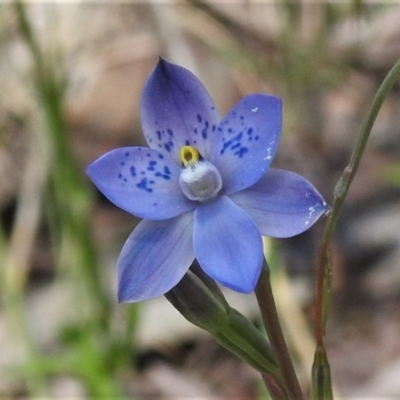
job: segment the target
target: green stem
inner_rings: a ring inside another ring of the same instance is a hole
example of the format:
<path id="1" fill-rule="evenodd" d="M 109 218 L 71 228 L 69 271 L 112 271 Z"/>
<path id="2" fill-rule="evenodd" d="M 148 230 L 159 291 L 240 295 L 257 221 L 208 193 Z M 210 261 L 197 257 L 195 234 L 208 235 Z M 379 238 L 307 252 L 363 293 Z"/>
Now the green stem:
<path id="1" fill-rule="evenodd" d="M 91 193 L 85 185 L 70 148 L 64 117 L 63 102 L 63 84 L 54 71 L 48 64 L 41 50 L 34 32 L 26 15 L 24 4 L 20 1 L 15 1 L 15 7 L 21 32 L 34 61 L 34 74 L 37 93 L 44 110 L 45 120 L 50 141 L 52 157 L 52 171 L 49 181 L 48 199 L 52 214 L 55 218 L 54 225 L 58 231 L 62 232 L 60 236 L 61 242 L 69 248 L 69 264 L 77 266 L 75 273 L 79 274 L 77 280 L 83 282 L 84 290 L 89 307 L 96 310 L 96 314 L 91 314 L 101 322 L 99 326 L 106 327 L 110 309 L 110 305 L 99 272 L 95 248 L 90 233 L 90 223 Z M 81 309 L 86 309 L 83 305 Z"/>
<path id="2" fill-rule="evenodd" d="M 379 111 L 387 95 L 397 80 L 400 73 L 400 59 L 390 71 L 380 86 L 374 98 L 366 119 L 362 127 L 348 165 L 345 169 L 334 190 L 334 197 L 332 209 L 326 223 L 320 250 L 317 269 L 316 288 L 315 332 L 316 340 L 318 345 L 323 345 L 323 339 L 325 332 L 325 323 L 328 306 L 326 293 L 329 289 L 330 271 L 330 255 L 329 250 L 330 242 L 346 197 L 351 184 L 357 171 L 373 126 Z"/>
<path id="3" fill-rule="evenodd" d="M 64 113 L 64 83 L 58 69 L 53 67 L 40 46 L 34 31 L 26 14 L 24 3 L 15 0 L 14 5 L 22 37 L 33 59 L 33 74 L 38 102 L 42 108 L 46 126 L 42 132 L 48 136 L 51 154 L 51 173 L 48 180 L 47 207 L 51 227 L 59 240 L 55 240 L 59 265 L 64 261 L 74 282 L 76 292 L 77 310 L 85 320 L 85 331 L 90 339 L 90 343 L 96 343 L 92 350 L 92 359 L 78 362 L 83 367 L 89 366 L 87 375 L 82 368 L 81 374 L 89 391 L 93 391 L 97 396 L 116 397 L 120 396 L 120 392 L 115 383 L 108 376 L 110 372 L 109 354 L 114 357 L 113 353 L 107 352 L 111 339 L 109 335 L 111 306 L 98 266 L 96 249 L 90 234 L 90 213 L 92 202 L 92 193 L 83 180 L 81 170 L 75 161 L 68 137 L 68 133 Z M 131 318 L 128 329 L 130 335 L 134 328 L 134 318 Z M 98 351 L 97 343 L 103 347 L 104 351 Z M 89 365 L 92 361 L 95 367 Z"/>
<path id="4" fill-rule="evenodd" d="M 129 349 L 129 356 L 126 357 L 126 361 L 130 362 L 131 360 L 136 358 L 136 347 L 132 347 L 132 343 L 136 335 L 138 323 L 140 319 L 140 303 L 133 303 L 128 305 L 125 314 L 125 319 L 126 323 L 123 337 L 122 338 L 123 344 L 123 348 L 125 352 Z"/>
<path id="5" fill-rule="evenodd" d="M 288 396 L 289 400 L 299 400 L 303 399 L 303 394 L 300 387 L 284 337 L 278 315 L 273 295 L 270 279 L 270 272 L 266 259 L 264 262 L 260 278 L 256 287 L 255 292 L 260 309 L 265 328 L 281 374 Z"/>

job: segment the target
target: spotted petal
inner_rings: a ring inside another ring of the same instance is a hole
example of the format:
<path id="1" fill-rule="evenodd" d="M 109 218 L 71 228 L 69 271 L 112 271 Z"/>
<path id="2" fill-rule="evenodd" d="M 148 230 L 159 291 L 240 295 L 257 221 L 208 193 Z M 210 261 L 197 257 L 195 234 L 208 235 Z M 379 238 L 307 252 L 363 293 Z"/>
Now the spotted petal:
<path id="1" fill-rule="evenodd" d="M 120 302 L 131 302 L 151 299 L 164 294 L 177 284 L 188 270 L 194 258 L 192 239 L 193 212 L 188 212 L 178 217 L 163 221 L 153 221 L 143 220 L 130 235 L 121 252 L 118 262 L 118 298 Z"/>
<path id="2" fill-rule="evenodd" d="M 196 257 L 203 270 L 212 278 L 218 282 L 238 292 L 247 293 L 253 291 L 259 277 L 263 257 L 261 236 L 256 226 L 249 216 L 225 195 L 213 202 L 202 204 L 195 209 L 194 216 L 194 225 L 193 238 Z"/>
<path id="3" fill-rule="evenodd" d="M 222 177 L 224 185 L 224 193 L 229 194 L 249 187 L 255 183 L 261 178 L 273 159 L 278 145 L 281 129 L 282 112 L 280 99 L 273 96 L 258 94 L 253 94 L 245 97 L 236 105 L 220 123 L 213 141 L 211 161 L 218 169 Z"/>
<path id="4" fill-rule="evenodd" d="M 210 136 L 215 130 L 220 118 L 213 102 L 202 83 L 188 70 L 160 59 L 156 67 L 149 77 L 144 87 L 141 98 L 141 121 L 145 137 L 150 147 L 170 155 L 179 164 L 179 154 L 180 148 L 186 145 L 194 145 L 206 159 L 210 156 Z"/>
<path id="5" fill-rule="evenodd" d="M 174 217 L 194 208 L 196 203 L 187 199 L 182 192 L 179 185 L 180 168 L 168 157 L 152 149 L 137 147 L 118 148 L 107 153 L 89 165 L 86 171 L 98 188 L 108 199 L 119 207 L 141 218 L 160 220 Z"/>
<path id="6" fill-rule="evenodd" d="M 304 178 L 292 172 L 274 169 L 269 169 L 262 179 L 253 186 L 243 191 L 230 195 L 231 199 L 252 217 L 259 229 L 262 235 L 279 238 L 290 237 L 301 233 L 310 228 L 329 208 L 317 190 Z"/>

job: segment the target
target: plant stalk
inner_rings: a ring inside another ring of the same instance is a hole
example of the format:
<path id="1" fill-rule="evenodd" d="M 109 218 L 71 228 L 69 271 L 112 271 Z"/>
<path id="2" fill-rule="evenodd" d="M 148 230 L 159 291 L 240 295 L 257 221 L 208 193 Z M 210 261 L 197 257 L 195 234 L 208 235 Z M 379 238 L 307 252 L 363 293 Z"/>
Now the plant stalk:
<path id="1" fill-rule="evenodd" d="M 317 268 L 316 289 L 315 330 L 316 341 L 318 345 L 323 347 L 323 339 L 325 332 L 325 324 L 328 308 L 326 292 L 329 290 L 330 270 L 330 254 L 329 249 L 331 240 L 348 191 L 358 169 L 368 141 L 371 131 L 381 107 L 388 93 L 396 82 L 400 73 L 400 58 L 387 75 L 380 86 L 374 98 L 366 118 L 362 126 L 354 149 L 351 156 L 348 166 L 344 169 L 343 173 L 335 187 L 333 205 L 327 220 L 319 253 Z"/>
<path id="2" fill-rule="evenodd" d="M 290 355 L 284 337 L 277 311 L 271 285 L 269 267 L 265 259 L 260 278 L 256 287 L 255 292 L 261 313 L 264 325 L 274 354 L 281 374 L 282 380 L 287 392 L 289 400 L 302 400 L 304 397 L 298 381 Z"/>

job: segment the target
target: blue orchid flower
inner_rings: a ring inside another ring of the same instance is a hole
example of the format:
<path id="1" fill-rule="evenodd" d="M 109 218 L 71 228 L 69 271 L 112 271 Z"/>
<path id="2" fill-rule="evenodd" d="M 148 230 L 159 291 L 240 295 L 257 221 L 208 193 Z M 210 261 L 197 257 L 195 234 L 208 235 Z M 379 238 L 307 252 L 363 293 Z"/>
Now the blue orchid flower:
<path id="1" fill-rule="evenodd" d="M 220 284 L 239 292 L 246 293 L 253 291 L 260 275 L 263 259 L 262 235 L 278 238 L 292 237 L 310 228 L 328 208 L 322 197 L 308 181 L 292 172 L 268 168 L 276 152 L 281 131 L 282 107 L 280 99 L 271 95 L 254 94 L 244 97 L 222 120 L 211 98 L 201 82 L 188 70 L 160 59 L 144 86 L 141 98 L 141 123 L 149 147 L 128 147 L 111 150 L 88 166 L 87 173 L 101 192 L 113 203 L 128 212 L 143 219 L 127 239 L 118 260 L 118 298 L 121 303 L 152 299 L 165 293 L 178 284 L 196 257 L 203 271 Z"/>

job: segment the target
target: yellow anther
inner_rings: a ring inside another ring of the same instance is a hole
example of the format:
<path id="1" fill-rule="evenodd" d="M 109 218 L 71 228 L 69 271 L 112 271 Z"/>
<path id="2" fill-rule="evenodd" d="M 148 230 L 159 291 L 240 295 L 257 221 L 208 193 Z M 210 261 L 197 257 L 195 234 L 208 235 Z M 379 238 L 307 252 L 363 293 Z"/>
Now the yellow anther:
<path id="1" fill-rule="evenodd" d="M 193 164 L 199 161 L 201 157 L 200 153 L 199 152 L 195 147 L 191 146 L 183 146 L 180 150 L 180 159 L 184 167 Z"/>

